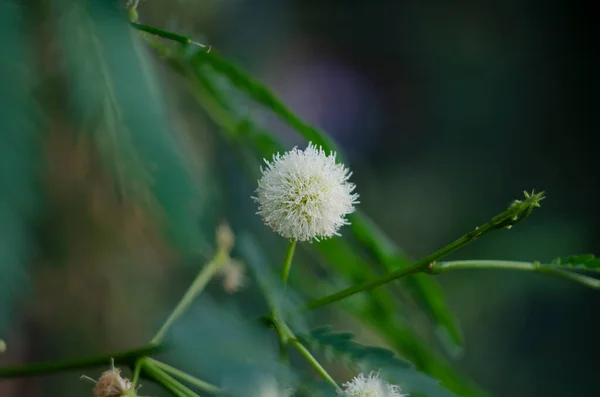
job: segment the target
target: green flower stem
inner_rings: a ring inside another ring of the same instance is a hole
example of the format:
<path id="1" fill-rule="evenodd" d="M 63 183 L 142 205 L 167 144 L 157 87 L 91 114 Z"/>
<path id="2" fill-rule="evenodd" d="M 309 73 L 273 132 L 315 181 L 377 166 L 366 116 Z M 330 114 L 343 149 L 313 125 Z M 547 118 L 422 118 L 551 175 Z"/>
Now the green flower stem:
<path id="1" fill-rule="evenodd" d="M 543 193 L 531 194 L 526 194 L 525 201 L 515 201 L 507 210 L 496 216 L 483 225 L 464 235 L 455 241 L 447 245 L 441 249 L 418 261 L 410 267 L 396 270 L 378 278 L 358 284 L 324 297 L 312 301 L 307 304 L 305 309 L 312 310 L 338 301 L 360 292 L 378 287 L 403 277 L 422 272 L 427 271 L 434 262 L 443 257 L 459 249 L 486 234 L 492 231 L 502 228 L 510 228 L 521 221 L 530 214 L 533 208 L 539 206 L 539 202 L 544 198 Z"/>
<path id="2" fill-rule="evenodd" d="M 295 250 L 297 239 L 291 239 L 289 243 L 285 258 L 283 264 L 281 274 L 281 279 L 285 287 L 287 282 L 289 275 Z"/>
<path id="3" fill-rule="evenodd" d="M 143 365 L 143 370 L 167 389 L 179 397 L 201 397 L 199 395 L 190 389 L 180 383 L 175 379 L 157 367 L 152 363 L 147 360 L 144 360 Z"/>
<path id="4" fill-rule="evenodd" d="M 340 386 L 334 380 L 307 349 L 295 338 L 290 340 L 290 344 L 298 350 L 306 359 L 309 363 L 319 374 L 322 378 L 328 382 L 338 390 L 341 390 Z"/>
<path id="5" fill-rule="evenodd" d="M 213 394 L 220 393 L 221 391 L 218 387 L 211 384 L 207 382 L 201 380 L 185 372 L 161 362 L 152 358 L 148 358 L 148 361 L 164 372 L 190 384 L 199 388 L 200 389 Z"/>
<path id="6" fill-rule="evenodd" d="M 465 260 L 461 261 L 435 262 L 428 272 L 435 275 L 443 273 L 450 270 L 467 269 L 496 269 L 515 270 L 536 272 L 563 279 L 569 280 L 586 286 L 595 289 L 600 290 L 600 279 L 598 279 L 549 265 L 545 265 L 535 262 L 502 261 L 498 260 Z"/>
<path id="7" fill-rule="evenodd" d="M 171 313 L 165 322 L 151 341 L 153 343 L 160 343 L 164 338 L 167 332 L 172 325 L 189 307 L 193 301 L 203 290 L 210 280 L 220 268 L 228 259 L 228 257 L 225 253 L 218 251 L 211 261 L 203 267 L 176 307 Z"/>
<path id="8" fill-rule="evenodd" d="M 158 351 L 160 346 L 152 342 L 151 344 L 135 349 L 90 357 L 70 360 L 42 363 L 0 368 L 0 379 L 32 376 L 70 370 L 99 366 L 108 364 L 112 358 L 116 364 L 132 365 L 139 357 L 147 356 Z"/>
<path id="9" fill-rule="evenodd" d="M 283 330 L 287 329 L 282 319 L 278 318 L 274 304 L 270 303 L 270 316 L 278 337 L 280 356 L 281 361 L 284 363 L 288 363 L 288 355 L 287 348 L 288 334 Z M 285 258 L 284 259 L 281 272 L 281 279 L 285 289 L 289 275 L 297 241 L 296 239 L 291 239 L 288 246 Z"/>

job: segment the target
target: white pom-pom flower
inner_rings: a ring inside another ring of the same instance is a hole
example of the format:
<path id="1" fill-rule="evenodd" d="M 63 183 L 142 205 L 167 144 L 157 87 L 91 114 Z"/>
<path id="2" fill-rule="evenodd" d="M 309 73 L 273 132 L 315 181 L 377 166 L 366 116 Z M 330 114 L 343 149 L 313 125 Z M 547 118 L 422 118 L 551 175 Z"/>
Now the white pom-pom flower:
<path id="1" fill-rule="evenodd" d="M 261 168 L 262 176 L 258 183 L 257 196 L 252 198 L 259 203 L 259 213 L 266 224 L 285 238 L 303 241 L 325 239 L 338 234 L 340 227 L 349 223 L 345 217 L 354 211 L 354 205 L 358 203 L 358 194 L 354 193 L 355 185 L 349 182 L 351 172 L 342 164 L 336 163 L 336 153 L 332 152 L 328 155 L 320 148 L 310 143 L 305 150 L 293 149 L 281 155 L 279 153 L 273 156 L 272 162 L 265 160 L 267 168 Z"/>
<path id="2" fill-rule="evenodd" d="M 403 394 L 399 386 L 393 385 L 381 379 L 378 373 L 372 372 L 368 375 L 360 374 L 347 383 L 343 384 L 343 391 L 338 392 L 338 395 L 344 397 L 407 397 L 407 394 Z"/>

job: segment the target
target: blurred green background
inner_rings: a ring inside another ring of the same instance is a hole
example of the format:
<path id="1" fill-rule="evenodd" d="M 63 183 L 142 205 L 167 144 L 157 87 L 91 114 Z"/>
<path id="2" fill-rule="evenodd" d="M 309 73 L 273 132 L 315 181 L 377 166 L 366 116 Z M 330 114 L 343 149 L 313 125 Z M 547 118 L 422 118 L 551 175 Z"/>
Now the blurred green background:
<path id="1" fill-rule="evenodd" d="M 204 42 L 272 88 L 299 116 L 325 130 L 344 150 L 365 211 L 412 257 L 423 257 L 499 212 L 524 189 L 546 190 L 549 199 L 526 222 L 478 241 L 451 257 L 469 259 L 550 260 L 554 257 L 586 252 L 600 253 L 596 148 L 598 71 L 595 15 L 589 2 L 493 1 L 340 1 L 146 0 L 138 7 L 141 22 L 182 33 Z M 250 197 L 254 188 L 222 133 L 207 119 L 182 80 L 138 40 L 138 33 L 120 23 L 117 3 L 93 1 L 89 16 L 74 2 L 65 0 L 24 2 L 0 0 L 0 335 L 9 348 L 0 358 L 1 365 L 92 354 L 140 345 L 146 341 L 211 252 L 215 225 L 226 219 L 237 233 L 254 230 L 269 248 L 271 262 L 283 257 L 285 243 L 261 226 Z M 451 364 L 494 396 L 597 396 L 599 296 L 595 291 L 539 275 L 493 271 L 460 271 L 438 277 L 461 324 L 466 339 L 465 352 Z M 0 396 L 52 396 L 69 389 L 71 395 L 85 395 L 89 385 L 74 381 L 80 373 L 0 382 Z M 288 147 L 306 143 L 273 116 L 240 97 L 236 111 L 275 131 Z M 250 283 L 247 290 L 226 298 L 217 285 L 211 285 L 211 294 L 258 315 L 264 309 Z M 322 319 L 361 334 L 361 326 L 325 315 Z M 140 394 L 159 395 L 151 388 Z"/>

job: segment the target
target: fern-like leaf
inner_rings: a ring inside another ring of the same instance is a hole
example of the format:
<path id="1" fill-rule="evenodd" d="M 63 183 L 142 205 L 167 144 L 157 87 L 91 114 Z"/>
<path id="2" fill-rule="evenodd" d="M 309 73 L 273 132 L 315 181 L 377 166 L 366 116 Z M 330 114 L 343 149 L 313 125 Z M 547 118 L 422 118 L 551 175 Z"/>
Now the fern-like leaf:
<path id="1" fill-rule="evenodd" d="M 574 255 L 566 257 L 560 257 L 556 258 L 551 262 L 550 266 L 555 267 L 566 269 L 600 272 L 600 258 L 599 258 L 592 254 L 581 254 L 579 255 Z"/>
<path id="2" fill-rule="evenodd" d="M 327 358 L 333 361 L 341 361 L 354 370 L 362 372 L 379 371 L 386 380 L 400 386 L 402 390 L 414 395 L 449 397 L 455 395 L 441 386 L 437 380 L 417 371 L 412 364 L 399 358 L 390 350 L 380 347 L 366 346 L 354 341 L 354 334 L 347 332 L 335 333 L 330 326 L 313 329 L 304 339 L 310 345 L 315 349 L 321 350 Z"/>

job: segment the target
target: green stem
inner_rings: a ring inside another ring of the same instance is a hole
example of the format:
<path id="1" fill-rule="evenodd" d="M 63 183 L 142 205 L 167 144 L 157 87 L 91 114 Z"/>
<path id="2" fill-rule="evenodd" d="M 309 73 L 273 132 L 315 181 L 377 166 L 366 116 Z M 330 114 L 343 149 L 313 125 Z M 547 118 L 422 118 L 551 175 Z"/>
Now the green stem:
<path id="1" fill-rule="evenodd" d="M 533 262 L 506 261 L 496 260 L 465 260 L 461 261 L 451 261 L 435 263 L 427 272 L 437 275 L 450 270 L 467 269 L 499 269 L 529 271 L 536 272 L 563 279 L 569 280 L 595 289 L 600 290 L 600 280 L 598 279 L 563 269 Z"/>
<path id="2" fill-rule="evenodd" d="M 151 341 L 153 343 L 158 343 L 163 340 L 167 332 L 172 325 L 189 307 L 193 301 L 203 290 L 207 284 L 227 259 L 226 255 L 218 251 L 214 258 L 206 265 L 202 269 L 175 308 L 171 313 L 165 322 Z"/>
<path id="3" fill-rule="evenodd" d="M 131 26 L 138 30 L 148 33 L 170 40 L 183 44 L 189 44 L 196 45 L 202 47 L 207 47 L 205 45 L 192 41 L 189 37 L 179 34 L 161 29 L 149 25 L 141 24 L 132 21 L 130 22 Z M 210 51 L 210 46 L 207 50 Z"/>
<path id="4" fill-rule="evenodd" d="M 142 31 L 161 37 L 184 44 L 189 44 L 192 42 L 190 38 L 179 34 L 163 30 L 149 25 L 141 24 L 134 22 L 130 22 L 132 27 L 138 30 Z"/>
<path id="5" fill-rule="evenodd" d="M 339 386 L 335 381 L 320 364 L 314 357 L 296 338 L 290 340 L 290 344 L 296 348 L 306 359 L 309 363 L 319 374 L 322 378 L 328 382 L 338 390 L 342 390 Z"/>
<path id="6" fill-rule="evenodd" d="M 349 287 L 345 289 L 327 296 L 312 301 L 307 304 L 305 308 L 309 310 L 324 306 L 343 299 L 360 292 L 378 287 L 400 278 L 417 273 L 425 271 L 437 260 L 459 249 L 486 234 L 492 231 L 502 228 L 509 228 L 513 225 L 523 220 L 531 211 L 533 207 L 539 206 L 539 201 L 543 199 L 543 192 L 538 194 L 526 195 L 526 200 L 514 202 L 507 210 L 493 218 L 483 225 L 464 235 L 455 241 L 415 263 L 407 268 L 399 269 L 375 279 Z"/>
<path id="7" fill-rule="evenodd" d="M 31 364 L 27 365 L 0 368 L 0 379 L 7 378 L 24 377 L 83 368 L 94 367 L 108 364 L 112 358 L 116 364 L 122 364 L 129 365 L 136 361 L 139 357 L 147 356 L 159 350 L 158 344 L 153 343 L 136 349 L 119 352 L 90 357 L 77 359 L 53 362 Z"/>
<path id="8" fill-rule="evenodd" d="M 287 282 L 289 275 L 295 250 L 297 239 L 291 239 L 288 246 L 285 258 L 283 264 L 281 274 L 281 279 L 285 287 Z"/>
<path id="9" fill-rule="evenodd" d="M 283 330 L 282 326 L 287 327 L 282 322 L 283 320 L 278 318 L 274 305 L 271 306 L 271 317 L 277 333 L 280 355 L 280 359 L 282 363 L 288 363 L 287 339 L 287 335 Z M 287 284 L 291 267 L 297 240 L 292 238 L 289 242 L 285 257 L 283 263 L 281 273 L 281 278 L 284 288 Z"/>
<path id="10" fill-rule="evenodd" d="M 135 388 L 139 380 L 140 375 L 143 361 L 145 357 L 141 357 L 143 358 L 140 358 L 135 362 L 132 377 L 132 384 L 134 388 Z"/>
<path id="11" fill-rule="evenodd" d="M 207 392 L 215 394 L 221 391 L 218 387 L 211 384 L 207 382 L 201 380 L 185 372 L 154 359 L 148 357 L 148 360 L 158 368 L 164 372 L 168 374 L 178 378 Z"/>
<path id="12" fill-rule="evenodd" d="M 175 395 L 185 397 L 201 397 L 199 395 L 190 389 L 183 385 L 175 379 L 148 361 L 144 361 L 143 366 L 145 371 L 153 378 L 170 391 L 174 393 Z"/>

